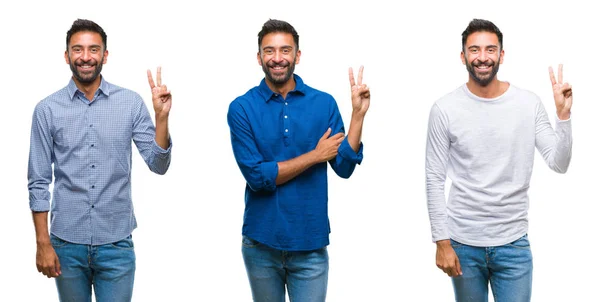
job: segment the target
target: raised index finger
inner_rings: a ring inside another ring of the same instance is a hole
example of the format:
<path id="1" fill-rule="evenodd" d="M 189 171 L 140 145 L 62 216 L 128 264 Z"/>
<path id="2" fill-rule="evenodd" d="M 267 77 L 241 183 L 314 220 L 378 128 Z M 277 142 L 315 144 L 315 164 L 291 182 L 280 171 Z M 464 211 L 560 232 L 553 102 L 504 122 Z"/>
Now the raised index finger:
<path id="1" fill-rule="evenodd" d="M 552 86 L 553 85 L 557 84 L 556 83 L 556 81 L 553 69 L 554 68 L 550 67 L 547 69 L 549 70 L 549 74 Z"/>
<path id="2" fill-rule="evenodd" d="M 349 71 L 349 78 L 351 87 L 353 87 L 355 85 L 355 81 L 353 71 L 353 70 L 350 66 Z"/>
<path id="3" fill-rule="evenodd" d="M 155 86 L 154 80 L 153 79 L 151 71 L 148 68 L 147 72 L 148 82 L 150 86 L 150 87 L 152 90 Z"/>
<path id="4" fill-rule="evenodd" d="M 358 85 L 361 86 L 362 84 L 363 72 L 364 66 L 360 66 L 358 74 Z"/>
<path id="5" fill-rule="evenodd" d="M 157 67 L 157 86 L 161 86 L 162 85 L 161 76 L 161 67 L 159 67 L 161 66 Z"/>

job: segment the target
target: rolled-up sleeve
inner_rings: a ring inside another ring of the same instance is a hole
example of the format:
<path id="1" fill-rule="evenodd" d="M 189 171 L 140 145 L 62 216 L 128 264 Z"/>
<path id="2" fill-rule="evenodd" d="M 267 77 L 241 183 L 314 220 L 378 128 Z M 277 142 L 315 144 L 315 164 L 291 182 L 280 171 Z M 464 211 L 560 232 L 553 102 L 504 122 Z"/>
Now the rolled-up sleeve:
<path id="1" fill-rule="evenodd" d="M 361 164 L 363 157 L 363 144 L 361 141 L 358 152 L 354 151 L 348 142 L 347 136 L 342 142 L 338 150 L 337 156 L 329 162 L 332 168 L 338 176 L 345 178 L 349 178 L 352 174 L 357 164 Z M 330 109 L 331 113 L 329 126 L 332 130 L 331 136 L 338 133 L 345 133 L 345 130 L 342 118 L 337 105 L 332 98 L 332 104 Z"/>
<path id="2" fill-rule="evenodd" d="M 249 187 L 254 191 L 262 191 L 260 190 L 273 191 L 276 189 L 276 180 L 278 173 L 278 166 L 276 161 L 266 161 L 259 151 L 252 132 L 250 123 L 243 107 L 238 101 L 233 101 L 229 107 L 227 118 L 230 129 L 230 133 L 233 152 L 237 163 Z"/>
<path id="3" fill-rule="evenodd" d="M 149 168 L 153 172 L 162 175 L 166 173 L 170 165 L 171 159 L 171 152 L 172 144 L 171 137 L 169 137 L 169 145 L 166 150 L 162 148 L 155 142 L 156 131 L 147 108 L 140 96 L 137 96 L 136 100 L 137 104 L 134 114 L 133 133 L 133 140 L 139 152 Z"/>
<path id="4" fill-rule="evenodd" d="M 50 197 L 49 186 L 52 181 L 52 154 L 53 142 L 49 120 L 50 118 L 50 112 L 43 102 L 36 106 L 33 114 L 30 141 L 30 147 L 28 167 L 28 177 L 29 205 L 31 210 L 35 212 L 46 212 L 50 210 Z"/>

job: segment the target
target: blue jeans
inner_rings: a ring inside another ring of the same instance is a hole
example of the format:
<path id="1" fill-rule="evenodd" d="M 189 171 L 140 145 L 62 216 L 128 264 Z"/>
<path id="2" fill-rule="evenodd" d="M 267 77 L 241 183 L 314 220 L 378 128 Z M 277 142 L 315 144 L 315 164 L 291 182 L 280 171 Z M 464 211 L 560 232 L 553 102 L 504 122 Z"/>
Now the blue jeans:
<path id="1" fill-rule="evenodd" d="M 320 302 L 325 301 L 327 288 L 329 261 L 326 247 L 311 251 L 284 251 L 271 248 L 252 239 L 244 236 L 242 242 L 242 253 L 253 296 L 254 302 L 285 302 L 286 284 L 289 295 L 289 302 Z"/>
<path id="2" fill-rule="evenodd" d="M 112 302 L 131 301 L 134 281 L 135 267 L 135 256 L 133 243 L 131 236 L 120 241 L 109 244 L 95 246 L 69 243 L 51 234 L 51 242 L 60 262 L 62 274 L 55 279 L 60 301 L 91 302 L 92 285 L 94 290 L 96 302 Z"/>
<path id="3" fill-rule="evenodd" d="M 463 275 L 452 278 L 456 300 L 458 302 L 470 301 L 477 302 L 488 302 L 488 283 L 490 284 L 495 302 L 530 302 L 531 296 L 533 267 L 530 246 L 527 235 L 519 239 L 506 245 L 491 247 L 474 247 L 451 240 L 451 244 L 459 259 Z"/>

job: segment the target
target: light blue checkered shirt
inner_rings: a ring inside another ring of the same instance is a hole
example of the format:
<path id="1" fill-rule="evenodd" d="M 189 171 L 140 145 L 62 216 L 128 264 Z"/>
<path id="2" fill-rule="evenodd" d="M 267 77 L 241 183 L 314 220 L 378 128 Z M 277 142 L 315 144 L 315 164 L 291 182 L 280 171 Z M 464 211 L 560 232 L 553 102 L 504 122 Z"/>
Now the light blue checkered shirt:
<path id="1" fill-rule="evenodd" d="M 99 245 L 118 241 L 130 235 L 137 226 L 131 198 L 132 139 L 151 171 L 163 175 L 169 167 L 171 143 L 166 151 L 155 143 L 155 129 L 147 108 L 142 99 L 137 93 L 111 84 L 103 79 L 91 103 L 77 87 L 72 79 L 66 87 L 40 101 L 34 110 L 31 133 L 28 175 L 29 203 L 32 212 L 50 211 L 50 197 L 49 186 L 52 181 L 52 164 L 54 164 L 54 186 L 51 207 L 51 233 L 66 241 L 81 244 Z"/>

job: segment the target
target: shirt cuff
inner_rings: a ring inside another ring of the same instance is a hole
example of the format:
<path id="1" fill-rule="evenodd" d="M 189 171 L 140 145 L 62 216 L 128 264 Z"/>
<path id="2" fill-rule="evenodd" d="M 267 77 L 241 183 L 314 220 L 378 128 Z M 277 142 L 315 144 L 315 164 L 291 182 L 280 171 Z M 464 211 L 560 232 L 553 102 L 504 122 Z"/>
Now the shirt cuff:
<path id="1" fill-rule="evenodd" d="M 437 230 L 434 230 L 432 233 L 432 239 L 433 243 L 436 243 L 438 241 L 442 240 L 446 240 L 450 239 L 449 233 L 447 229 L 441 229 Z"/>
<path id="2" fill-rule="evenodd" d="M 572 113 L 569 115 L 569 119 L 563 120 L 560 119 L 556 113 L 555 111 L 554 116 L 555 114 L 555 119 L 557 123 L 570 122 Z"/>
<path id="3" fill-rule="evenodd" d="M 170 154 L 172 145 L 171 137 L 169 137 L 169 145 L 167 149 L 164 149 L 157 144 L 155 140 L 153 140 L 152 150 L 153 152 L 154 153 L 164 158 L 165 157 L 166 157 Z"/>
<path id="4" fill-rule="evenodd" d="M 278 173 L 278 167 L 277 162 L 273 161 L 269 161 L 271 162 L 265 162 L 260 165 L 261 173 L 263 177 L 263 185 L 265 190 L 270 191 L 274 191 L 276 188 L 276 180 Z"/>
<path id="5" fill-rule="evenodd" d="M 48 212 L 50 209 L 50 205 L 49 201 L 43 200 L 30 200 L 29 204 L 32 212 Z"/>
<path id="6" fill-rule="evenodd" d="M 349 144 L 348 141 L 347 136 L 342 142 L 338 150 L 338 154 L 344 159 L 353 163 L 361 164 L 363 157 L 363 145 L 361 141 L 360 143 L 358 152 L 355 152 Z"/>

